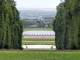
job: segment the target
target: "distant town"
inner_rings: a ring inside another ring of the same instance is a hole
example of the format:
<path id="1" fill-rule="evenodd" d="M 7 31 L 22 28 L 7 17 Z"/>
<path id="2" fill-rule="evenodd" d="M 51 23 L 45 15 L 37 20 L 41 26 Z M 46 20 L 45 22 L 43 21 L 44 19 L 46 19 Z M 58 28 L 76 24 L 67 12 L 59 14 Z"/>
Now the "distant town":
<path id="1" fill-rule="evenodd" d="M 51 23 L 55 17 L 56 13 L 56 10 L 54 9 L 19 9 L 20 15 L 20 19 L 23 20 L 32 22 L 32 24 L 28 25 L 30 26 L 26 25 L 26 28 L 29 27 L 31 28 L 32 26 L 32 28 L 37 27 L 41 28 L 39 27 L 43 28 L 42 27 L 50 27 L 51 28 L 52 27 L 52 23 Z M 23 25 L 24 25 L 24 24 L 23 23 Z M 44 26 L 42 26 L 42 25 L 43 25 Z"/>

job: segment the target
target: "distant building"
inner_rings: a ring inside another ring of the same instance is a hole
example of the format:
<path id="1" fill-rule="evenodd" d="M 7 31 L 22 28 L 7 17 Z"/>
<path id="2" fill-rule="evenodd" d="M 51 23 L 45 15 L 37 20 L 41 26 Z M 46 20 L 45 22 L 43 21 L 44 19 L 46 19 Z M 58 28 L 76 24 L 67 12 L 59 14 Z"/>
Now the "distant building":
<path id="1" fill-rule="evenodd" d="M 49 25 L 45 25 L 46 29 L 48 26 Z"/>
<path id="2" fill-rule="evenodd" d="M 31 28 L 33 28 L 37 27 L 37 25 L 30 25 Z"/>

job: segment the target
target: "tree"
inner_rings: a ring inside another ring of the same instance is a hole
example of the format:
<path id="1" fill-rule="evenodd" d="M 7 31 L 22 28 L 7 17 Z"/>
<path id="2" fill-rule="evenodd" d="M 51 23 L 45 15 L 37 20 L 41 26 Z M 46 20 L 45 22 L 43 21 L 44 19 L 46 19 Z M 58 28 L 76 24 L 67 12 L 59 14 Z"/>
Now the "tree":
<path id="1" fill-rule="evenodd" d="M 0 0 L 0 49 L 3 48 L 9 49 L 10 48 L 17 49 L 21 49 L 22 47 L 21 48 L 22 42 L 22 37 L 23 28 L 22 25 L 23 27 L 22 22 L 21 20 L 20 22 L 19 13 L 15 6 L 16 5 L 14 1 L 15 0 L 5 0 L 7 1 L 3 0 Z M 20 38 L 20 39 L 19 40 L 19 38 Z"/>
<path id="2" fill-rule="evenodd" d="M 63 49 L 61 48 L 68 49 L 80 49 L 79 45 L 80 47 L 80 16 L 79 18 L 80 14 L 80 12 L 79 14 L 80 10 L 79 12 L 80 4 L 79 6 L 80 2 L 79 0 L 64 0 L 66 1 L 58 5 L 60 6 L 57 6 L 57 12 L 56 17 L 53 23 L 53 30 L 56 32 L 55 37 L 56 35 L 55 41 L 57 49 Z"/>

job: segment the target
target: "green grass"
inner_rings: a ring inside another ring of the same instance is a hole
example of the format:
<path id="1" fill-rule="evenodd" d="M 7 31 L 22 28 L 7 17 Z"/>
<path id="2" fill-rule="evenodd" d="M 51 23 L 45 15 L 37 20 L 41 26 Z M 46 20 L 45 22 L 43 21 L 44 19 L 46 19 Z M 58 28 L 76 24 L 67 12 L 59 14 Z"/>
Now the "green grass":
<path id="1" fill-rule="evenodd" d="M 48 50 L 44 51 L 46 50 L 41 51 L 43 50 L 39 51 L 40 50 L 36 51 L 37 50 L 31 51 L 27 51 L 23 50 L 25 51 L 17 50 L 11 50 L 13 51 L 9 50 L 4 50 L 6 51 L 0 51 L 0 60 L 80 60 L 80 50 L 65 50 L 67 51 L 56 50 L 50 51 Z"/>
<path id="2" fill-rule="evenodd" d="M 53 31 L 53 29 L 51 28 L 24 28 L 23 31 L 27 31 L 34 30 L 44 30 Z"/>
<path id="3" fill-rule="evenodd" d="M 22 41 L 55 41 L 55 39 L 27 39 L 23 38 Z"/>
<path id="4" fill-rule="evenodd" d="M 22 45 L 31 45 L 40 44 L 45 45 L 43 44 L 48 45 L 55 45 L 55 42 L 22 42 Z"/>

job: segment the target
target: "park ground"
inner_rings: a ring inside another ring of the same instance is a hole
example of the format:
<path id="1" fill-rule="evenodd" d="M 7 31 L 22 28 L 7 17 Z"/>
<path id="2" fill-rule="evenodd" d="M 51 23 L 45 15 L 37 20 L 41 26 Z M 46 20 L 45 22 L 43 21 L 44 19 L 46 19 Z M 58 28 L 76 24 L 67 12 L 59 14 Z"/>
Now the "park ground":
<path id="1" fill-rule="evenodd" d="M 23 35 L 22 44 L 23 45 L 28 45 L 37 44 L 41 44 L 44 45 L 42 44 L 49 45 L 55 45 L 55 36 L 29 36 L 25 35 L 24 37 Z"/>
<path id="2" fill-rule="evenodd" d="M 22 41 L 22 45 L 28 45 L 37 44 L 41 44 L 44 45 L 42 44 L 51 45 L 55 45 L 55 36 L 53 35 L 23 35 Z M 53 29 L 51 28 L 24 28 L 23 31 L 38 30 L 44 30 L 53 31 Z"/>
<path id="3" fill-rule="evenodd" d="M 57 50 L 0 50 L 0 60 L 80 60 L 80 50 L 63 50 L 65 51 Z"/>
<path id="4" fill-rule="evenodd" d="M 23 31 L 27 31 L 34 30 L 42 30 L 53 31 L 53 28 L 23 28 Z"/>
<path id="5" fill-rule="evenodd" d="M 26 49 L 21 50 L 15 49 L 16 50 L 12 49 L 0 49 L 0 60 L 80 60 L 80 50 L 65 50 L 65 48 L 62 52 L 62 50 L 55 50 L 57 49 L 53 50 L 48 50 L 50 49 L 46 50 L 41 49 L 43 50 L 39 49 L 34 49 L 24 50 Z M 33 44 L 42 44 L 55 45 L 55 41 L 54 43 L 55 39 L 54 38 L 52 39 L 44 38 L 46 39 L 40 38 L 23 38 L 27 35 L 24 35 L 22 39 L 22 44 L 25 45 L 30 44 L 28 45 Z M 30 41 L 34 41 L 35 42 L 30 42 Z M 47 42 L 48 41 L 53 41 L 51 42 Z M 56 36 L 51 36 L 54 37 Z M 36 37 L 38 37 L 37 35 Z M 46 42 L 44 42 L 45 40 Z"/>

